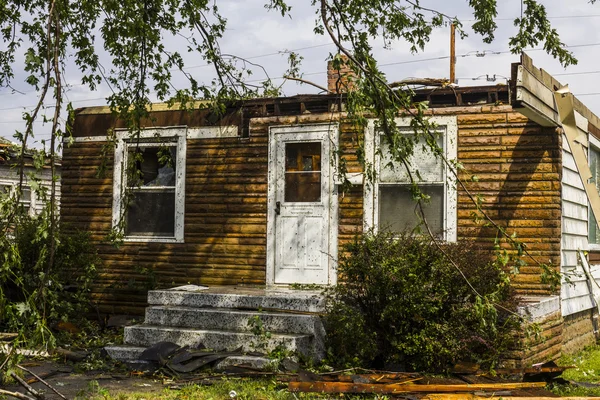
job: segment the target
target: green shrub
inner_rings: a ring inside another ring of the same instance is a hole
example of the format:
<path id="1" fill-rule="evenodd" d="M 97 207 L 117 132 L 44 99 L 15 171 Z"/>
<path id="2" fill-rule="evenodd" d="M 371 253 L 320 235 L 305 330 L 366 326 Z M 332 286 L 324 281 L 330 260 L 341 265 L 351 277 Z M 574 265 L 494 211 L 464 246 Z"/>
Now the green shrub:
<path id="1" fill-rule="evenodd" d="M 512 313 L 503 309 L 514 309 L 516 304 L 509 285 L 509 280 L 502 270 L 490 261 L 490 253 L 478 249 L 468 243 L 441 244 L 443 251 L 458 265 L 454 266 L 438 247 L 428 239 L 405 234 L 395 237 L 388 232 L 358 237 L 346 246 L 339 261 L 338 272 L 342 283 L 329 290 L 329 309 L 325 318 L 330 362 L 340 366 L 395 367 L 427 371 L 443 371 L 458 361 L 479 362 L 485 367 L 494 367 L 502 353 L 512 342 L 512 334 L 519 323 Z M 466 276 L 473 288 L 469 286 L 462 274 Z"/>
<path id="2" fill-rule="evenodd" d="M 7 235 L 0 240 L 0 331 L 19 332 L 19 341 L 26 341 L 29 346 L 53 346 L 54 336 L 49 328 L 60 322 L 77 322 L 83 320 L 90 305 L 89 298 L 90 287 L 100 261 L 95 248 L 91 242 L 88 233 L 75 231 L 66 232 L 64 226 L 55 233 L 56 243 L 53 265 L 49 265 L 50 239 L 46 219 L 41 217 L 33 218 L 20 215 Z"/>

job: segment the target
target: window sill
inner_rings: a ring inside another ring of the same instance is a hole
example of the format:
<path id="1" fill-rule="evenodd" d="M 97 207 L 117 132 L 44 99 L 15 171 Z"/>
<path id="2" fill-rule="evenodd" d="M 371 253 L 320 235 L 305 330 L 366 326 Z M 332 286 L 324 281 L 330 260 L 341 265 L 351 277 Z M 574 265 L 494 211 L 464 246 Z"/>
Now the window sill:
<path id="1" fill-rule="evenodd" d="M 123 242 L 140 243 L 184 243 L 184 238 L 180 239 L 172 237 L 125 237 Z"/>

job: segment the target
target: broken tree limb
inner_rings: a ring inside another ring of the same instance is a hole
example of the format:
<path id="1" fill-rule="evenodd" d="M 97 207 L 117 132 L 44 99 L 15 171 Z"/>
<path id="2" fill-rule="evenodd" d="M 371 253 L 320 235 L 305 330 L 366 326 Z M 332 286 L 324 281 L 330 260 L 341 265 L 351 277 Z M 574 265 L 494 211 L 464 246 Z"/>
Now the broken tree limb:
<path id="1" fill-rule="evenodd" d="M 35 398 L 33 398 L 18 392 L 13 392 L 2 389 L 0 389 L 0 395 L 4 395 L 20 399 L 25 400 L 35 400 Z"/>
<path id="2" fill-rule="evenodd" d="M 409 78 L 400 81 L 389 83 L 389 88 L 395 88 L 403 86 L 412 85 L 419 85 L 430 86 L 445 87 L 450 85 L 452 83 L 448 79 L 440 78 Z"/>
<path id="3" fill-rule="evenodd" d="M 34 373 L 30 370 L 26 368 L 19 365 L 17 365 L 18 368 L 30 374 L 34 377 L 41 383 L 43 384 L 64 400 L 67 400 L 67 398 L 59 392 L 47 382 L 39 376 Z"/>
<path id="4" fill-rule="evenodd" d="M 328 93 L 331 93 L 328 89 L 322 86 L 311 81 L 306 80 L 301 78 L 289 76 L 283 76 L 284 79 L 296 81 L 307 84 L 311 85 Z"/>
<path id="5" fill-rule="evenodd" d="M 10 375 L 13 378 L 30 393 L 37 399 L 43 400 L 45 397 L 44 395 L 36 390 L 16 374 L 13 372 L 11 372 Z"/>
<path id="6" fill-rule="evenodd" d="M 0 341 L 10 341 L 17 338 L 18 337 L 18 333 L 8 333 L 0 332 Z"/>
<path id="7" fill-rule="evenodd" d="M 546 382 L 531 382 L 503 383 L 481 384 L 450 384 L 446 385 L 442 384 L 368 384 L 335 382 L 288 382 L 288 389 L 293 392 L 310 392 L 333 393 L 366 393 L 389 394 L 414 392 L 453 393 L 463 392 L 508 390 L 532 388 L 542 388 L 546 386 Z"/>
<path id="8" fill-rule="evenodd" d="M 10 359 L 14 350 L 14 347 L 11 347 L 9 351 L 6 355 L 6 357 L 2 364 L 0 366 L 0 372 L 8 362 Z"/>

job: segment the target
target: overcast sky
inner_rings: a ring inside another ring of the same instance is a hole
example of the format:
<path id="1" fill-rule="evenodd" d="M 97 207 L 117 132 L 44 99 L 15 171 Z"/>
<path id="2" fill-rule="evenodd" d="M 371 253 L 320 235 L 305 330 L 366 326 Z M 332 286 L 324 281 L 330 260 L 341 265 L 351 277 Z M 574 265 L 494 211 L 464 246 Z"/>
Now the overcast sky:
<path id="1" fill-rule="evenodd" d="M 323 36 L 317 36 L 312 32 L 316 15 L 306 0 L 290 1 L 292 18 L 283 18 L 277 13 L 264 10 L 265 0 L 226 0 L 218 2 L 221 12 L 228 20 L 228 28 L 221 46 L 223 52 L 240 56 L 263 66 L 277 84 L 287 67 L 286 50 L 294 50 L 304 57 L 302 68 L 304 78 L 326 86 L 326 58 L 336 48 Z M 600 116 L 600 34 L 597 27 L 600 21 L 600 4 L 590 5 L 587 0 L 540 0 L 546 7 L 552 23 L 559 33 L 563 42 L 572 50 L 579 63 L 566 69 L 543 51 L 535 48 L 528 52 L 536 65 L 552 74 L 564 83 L 568 83 L 573 93 L 596 114 Z M 469 36 L 461 41 L 457 36 L 456 52 L 457 56 L 456 74 L 459 86 L 502 84 L 510 77 L 510 64 L 519 61 L 519 56 L 508 53 L 508 38 L 516 32 L 512 22 L 520 13 L 521 0 L 499 0 L 498 28 L 495 41 L 487 46 L 470 28 L 472 15 L 465 0 L 422 0 L 421 4 L 461 19 Z M 376 43 L 375 53 L 390 82 L 412 77 L 445 78 L 449 77 L 449 28 L 441 28 L 434 31 L 424 52 L 411 54 L 408 45 L 398 41 L 391 50 L 383 50 L 383 43 Z M 36 95 L 24 81 L 26 75 L 17 66 L 13 87 L 24 93 L 11 93 L 10 89 L 0 88 L 0 135 L 11 140 L 15 130 L 22 130 L 24 125 L 21 119 L 22 112 L 36 104 Z M 65 78 L 71 86 L 67 95 L 75 108 L 104 105 L 104 99 L 110 92 L 107 86 L 101 86 L 97 92 L 90 92 L 80 84 L 80 77 L 71 69 Z M 201 58 L 187 55 L 188 71 L 198 80 L 208 82 L 214 77 L 213 69 L 206 66 Z M 314 87 L 288 82 L 283 87 L 285 95 L 316 92 Z M 40 147 L 40 141 L 49 137 L 49 127 L 36 123 L 35 147 Z M 265 78 L 263 71 L 257 68 L 252 79 L 261 80 Z M 181 40 L 170 40 L 171 51 L 177 47 Z M 176 85 L 183 85 L 185 81 L 176 75 Z M 486 77 L 496 77 L 495 82 L 487 82 Z M 103 59 L 103 64 L 109 64 L 110 60 Z M 53 109 L 48 109 L 48 116 L 52 115 Z"/>

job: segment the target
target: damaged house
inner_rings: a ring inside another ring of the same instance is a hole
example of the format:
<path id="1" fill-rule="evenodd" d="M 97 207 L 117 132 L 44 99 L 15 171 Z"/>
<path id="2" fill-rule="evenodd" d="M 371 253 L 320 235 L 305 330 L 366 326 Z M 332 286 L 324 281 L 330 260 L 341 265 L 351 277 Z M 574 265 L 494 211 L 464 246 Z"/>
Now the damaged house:
<path id="1" fill-rule="evenodd" d="M 177 339 L 191 333 L 193 314 L 185 318 L 166 313 L 156 319 L 149 314 L 161 307 L 166 291 L 149 291 L 154 286 L 207 285 L 232 295 L 243 285 L 335 284 L 337 249 L 363 230 L 383 226 L 402 229 L 417 223 L 408 179 L 401 171 L 385 169 L 385 147 L 380 158 L 375 151 L 381 140 L 371 125 L 363 132 L 345 121 L 338 95 L 301 95 L 293 97 L 249 100 L 228 109 L 226 115 L 216 121 L 206 108 L 190 111 L 154 104 L 139 143 L 128 140 L 128 133 L 104 106 L 77 109 L 73 129 L 74 143 L 63 150 L 61 220 L 91 233 L 104 264 L 92 297 L 103 313 L 141 313 L 149 301 L 146 322 L 164 334 L 158 340 L 173 339 L 174 332 L 157 327 L 159 318 L 178 327 Z M 600 234 L 594 219 L 591 181 L 600 182 L 600 119 L 570 94 L 554 93 L 562 86 L 523 55 L 520 63 L 514 63 L 510 85 L 418 90 L 414 100 L 429 102 L 428 116 L 437 124 L 446 159 L 457 160 L 466 168 L 459 174 L 469 192 L 482 197 L 484 211 L 509 233 L 515 233 L 538 261 L 558 266 L 570 282 L 562 285 L 558 296 L 542 280 L 539 266 L 526 264 L 514 278 L 514 285 L 525 301 L 521 312 L 540 324 L 544 339 L 527 353 L 514 356 L 526 364 L 557 357 L 563 351 L 572 351 L 595 342 L 599 286 L 593 277 L 600 275 Z M 472 240 L 492 249 L 497 231 L 472 219 L 476 207 L 463 189 L 452 184 L 446 167 L 430 153 L 417 150 L 414 157 L 422 168 L 423 189 L 431 198 L 426 217 L 432 229 L 447 241 Z M 366 156 L 376 168 L 378 179 L 371 185 L 364 185 L 363 170 L 354 153 L 359 139 L 364 137 Z M 335 150 L 345 153 L 352 189 L 342 194 L 336 173 Z M 123 228 L 124 242 L 117 249 L 106 240 L 112 229 Z M 134 161 L 143 177 L 128 180 L 123 167 Z M 181 291 L 172 305 L 192 307 Z M 126 331 L 125 342 L 141 345 L 143 340 Z M 121 193 L 129 186 L 134 201 L 123 203 Z M 398 118 L 399 125 L 409 127 L 410 120 Z M 107 167 L 105 175 L 97 175 L 104 162 Z M 210 305 L 224 308 L 230 300 Z M 114 142 L 108 141 L 108 132 L 114 133 Z"/>
<path id="2" fill-rule="evenodd" d="M 38 170 L 34 165 L 34 155 L 33 151 L 28 149 L 24 155 L 24 182 L 21 195 L 20 202 L 30 216 L 38 215 L 42 210 L 44 206 L 44 201 L 41 195 L 32 186 L 49 189 L 52 181 L 52 175 L 48 164 Z M 17 166 L 20 153 L 20 147 L 0 137 L 0 195 L 13 193 L 19 184 L 20 178 Z M 60 201 L 60 180 L 56 184 L 58 204 Z M 57 174 L 60 175 L 60 161 L 57 166 Z M 38 182 L 33 184 L 34 179 Z"/>

